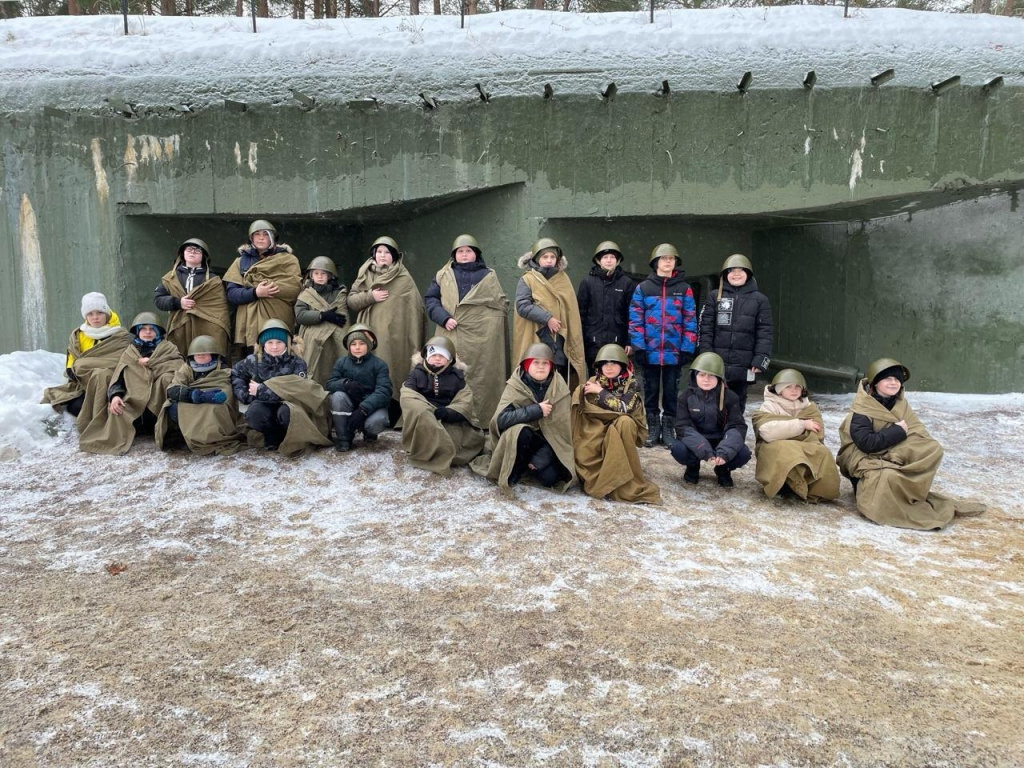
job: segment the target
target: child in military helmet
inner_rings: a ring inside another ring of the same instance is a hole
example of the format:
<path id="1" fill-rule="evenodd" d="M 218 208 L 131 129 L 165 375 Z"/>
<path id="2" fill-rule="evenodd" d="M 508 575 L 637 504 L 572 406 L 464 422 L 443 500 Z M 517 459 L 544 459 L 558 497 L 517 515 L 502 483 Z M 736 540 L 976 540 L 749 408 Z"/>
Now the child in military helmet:
<path id="1" fill-rule="evenodd" d="M 345 351 L 343 341 L 344 329 L 348 322 L 347 287 L 338 281 L 336 266 L 330 258 L 319 256 L 312 260 L 306 270 L 303 288 L 296 301 L 295 310 L 298 337 L 303 341 L 302 356 L 307 363 L 309 377 L 320 384 L 325 385 L 334 363 Z"/>
<path id="2" fill-rule="evenodd" d="M 672 458 L 685 466 L 684 481 L 693 484 L 699 483 L 700 462 L 711 465 L 721 487 L 731 488 L 734 484 L 730 473 L 749 462 L 752 453 L 744 443 L 747 429 L 737 395 L 727 388 L 724 381 L 725 366 L 720 356 L 714 353 L 702 353 L 695 358 L 690 367 L 690 385 L 680 394 L 675 429 L 676 440 L 671 447 Z"/>
<path id="3" fill-rule="evenodd" d="M 583 337 L 586 368 L 592 372 L 597 352 L 607 344 L 616 344 L 623 347 L 627 355 L 632 353 L 629 338 L 629 307 L 637 283 L 622 269 L 623 253 L 614 241 L 603 241 L 596 247 L 592 260 L 593 266 L 588 274 L 580 283 L 577 294 Z"/>
<path id="4" fill-rule="evenodd" d="M 374 442 L 389 425 L 388 406 L 392 397 L 392 385 L 387 364 L 373 353 L 377 346 L 377 338 L 372 328 L 358 322 L 348 330 L 344 337 L 344 343 L 349 352 L 337 359 L 326 388 L 331 394 L 330 405 L 335 434 L 335 446 L 338 451 L 350 451 L 356 433 L 363 433 L 365 443 Z"/>

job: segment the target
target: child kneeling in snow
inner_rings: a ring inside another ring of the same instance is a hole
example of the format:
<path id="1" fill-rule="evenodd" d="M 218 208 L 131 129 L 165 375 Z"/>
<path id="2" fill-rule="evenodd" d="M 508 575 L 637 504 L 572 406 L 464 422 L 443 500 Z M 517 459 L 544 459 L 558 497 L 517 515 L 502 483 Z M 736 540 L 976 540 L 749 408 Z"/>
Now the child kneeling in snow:
<path id="1" fill-rule="evenodd" d="M 377 337 L 373 330 L 365 324 L 357 323 L 345 334 L 343 342 L 349 353 L 339 358 L 335 364 L 326 388 L 330 393 L 330 407 L 335 433 L 335 446 L 338 451 L 350 451 L 356 432 L 363 432 L 364 442 L 373 442 L 389 425 L 388 407 L 393 391 L 387 364 L 372 353 L 377 347 Z"/>
<path id="2" fill-rule="evenodd" d="M 465 381 L 465 365 L 455 357 L 454 343 L 442 335 L 428 339 L 421 353 L 412 356 L 412 368 L 399 393 L 404 422 L 401 445 L 409 454 L 409 463 L 416 467 L 444 475 L 449 475 L 451 466 L 464 466 L 481 453 L 485 439 L 475 411 L 472 393 Z"/>

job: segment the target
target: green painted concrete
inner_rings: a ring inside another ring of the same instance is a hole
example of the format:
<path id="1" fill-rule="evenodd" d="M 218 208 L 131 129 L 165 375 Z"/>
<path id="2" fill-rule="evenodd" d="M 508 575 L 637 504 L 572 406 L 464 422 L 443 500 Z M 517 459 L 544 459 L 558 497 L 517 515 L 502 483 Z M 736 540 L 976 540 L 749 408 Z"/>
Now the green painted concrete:
<path id="1" fill-rule="evenodd" d="M 270 217 L 304 264 L 315 255 L 331 255 L 349 283 L 376 235 L 396 236 L 422 289 L 446 257 L 453 237 L 473 232 L 511 295 L 518 275 L 514 260 L 541 234 L 563 243 L 576 281 L 587 271 L 595 243 L 610 237 L 623 245 L 630 270 L 643 273 L 650 248 L 665 240 L 680 246 L 690 276 L 712 274 L 730 252 L 750 253 L 777 303 L 793 300 L 783 290 L 791 270 L 818 247 L 847 277 L 840 283 L 815 264 L 817 300 L 800 295 L 800 323 L 780 312 L 778 346 L 789 356 L 854 366 L 869 352 L 848 317 L 862 312 L 862 302 L 895 257 L 934 258 L 923 226 L 903 230 L 890 223 L 847 223 L 929 207 L 933 238 L 944 243 L 966 238 L 973 254 L 990 246 L 992 229 L 1020 224 L 1014 208 L 986 207 L 986 226 L 944 213 L 970 203 L 954 202 L 1024 186 L 1024 90 L 1008 87 L 986 96 L 977 88 L 960 88 L 938 97 L 920 89 L 887 87 L 815 91 L 757 91 L 745 94 L 682 93 L 663 100 L 645 94 L 621 94 L 611 102 L 582 98 L 514 98 L 443 105 L 435 112 L 404 105 L 362 109 L 326 105 L 309 112 L 290 107 L 260 107 L 241 113 L 212 108 L 186 115 L 153 115 L 133 120 L 78 112 L 65 119 L 35 113 L 1 114 L 0 264 L 15 279 L 0 281 L 0 314 L 7 329 L 0 351 L 39 346 L 62 350 L 83 292 L 102 289 L 125 316 L 151 307 L 151 293 L 181 240 L 196 235 L 211 243 L 217 265 L 228 266 L 251 218 Z M 956 313 L 928 302 L 946 283 L 946 271 L 928 268 L 908 310 L 893 325 L 925 343 L 975 327 L 976 312 Z M 1020 349 L 1015 360 L 976 377 L 949 365 L 924 379 L 932 389 L 1021 389 Z M 992 323 L 1015 317 L 1009 295 L 1021 293 L 1019 254 L 1009 241 L 993 244 L 986 275 L 1006 285 Z M 1012 347 L 1011 334 L 987 334 L 994 360 Z M 845 306 L 846 318 L 819 331 L 810 304 L 827 318 Z M 819 221 L 830 222 L 827 247 L 816 245 Z"/>

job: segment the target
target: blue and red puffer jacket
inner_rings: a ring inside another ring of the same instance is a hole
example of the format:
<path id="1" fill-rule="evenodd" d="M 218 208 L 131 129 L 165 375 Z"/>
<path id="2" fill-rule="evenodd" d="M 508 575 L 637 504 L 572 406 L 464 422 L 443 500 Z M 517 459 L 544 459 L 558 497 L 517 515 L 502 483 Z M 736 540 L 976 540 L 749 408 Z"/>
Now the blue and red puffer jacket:
<path id="1" fill-rule="evenodd" d="M 635 288 L 629 310 L 629 328 L 630 344 L 637 353 L 643 353 L 642 361 L 649 365 L 683 365 L 692 360 L 697 342 L 697 323 L 695 303 L 692 289 L 685 281 L 683 271 L 678 271 L 669 277 L 660 277 L 653 273 Z"/>

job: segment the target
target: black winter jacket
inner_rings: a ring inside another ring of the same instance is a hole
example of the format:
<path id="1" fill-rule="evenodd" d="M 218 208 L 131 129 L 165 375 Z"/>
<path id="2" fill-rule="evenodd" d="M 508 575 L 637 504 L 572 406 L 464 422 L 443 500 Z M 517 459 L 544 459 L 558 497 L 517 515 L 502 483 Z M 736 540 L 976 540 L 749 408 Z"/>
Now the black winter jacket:
<path id="1" fill-rule="evenodd" d="M 517 372 L 530 389 L 536 402 L 522 406 L 510 404 L 497 416 L 497 426 L 499 434 L 518 424 L 536 422 L 543 418 L 543 411 L 539 403 L 545 400 L 548 389 L 556 373 L 552 372 L 544 382 L 537 382 L 521 369 Z"/>
<path id="2" fill-rule="evenodd" d="M 439 374 L 435 374 L 420 363 L 411 369 L 404 386 L 420 394 L 436 407 L 449 406 L 457 394 L 466 386 L 463 372 L 450 365 Z"/>
<path id="3" fill-rule="evenodd" d="M 345 391 L 345 383 L 351 380 L 359 383 L 363 389 L 362 397 L 351 398 L 354 405 L 368 415 L 382 408 L 387 408 L 392 396 L 393 389 L 387 364 L 369 351 L 366 355 L 358 358 L 348 354 L 342 356 L 336 361 L 325 389 L 331 392 Z"/>
<path id="4" fill-rule="evenodd" d="M 726 388 L 724 403 L 724 415 L 718 408 L 720 387 L 724 386 L 721 380 L 715 389 L 708 391 L 700 389 L 695 380 L 695 373 L 691 372 L 691 383 L 679 396 L 675 429 L 677 439 L 682 441 L 690 450 L 702 460 L 707 460 L 719 455 L 727 461 L 733 459 L 744 443 L 747 429 L 737 395 Z"/>
<path id="5" fill-rule="evenodd" d="M 478 256 L 476 261 L 466 264 L 453 263 L 453 271 L 458 288 L 460 301 L 492 271 L 487 267 L 482 258 Z M 435 275 L 425 295 L 425 305 L 428 315 L 433 322 L 442 327 L 452 316 L 442 305 L 440 288 Z"/>
<path id="6" fill-rule="evenodd" d="M 177 311 L 181 309 L 180 300 L 171 294 L 162 282 L 154 290 L 154 304 L 160 310 L 166 312 Z M 206 280 L 208 271 L 204 265 L 193 270 L 193 290 L 203 284 Z M 183 289 L 187 284 L 190 268 L 183 264 L 179 264 L 175 270 L 175 275 Z"/>
<path id="7" fill-rule="evenodd" d="M 586 360 L 591 361 L 603 345 L 613 343 L 624 347 L 629 345 L 629 309 L 636 283 L 618 265 L 610 275 L 596 264 L 580 284 L 577 297 L 581 319 Z"/>
<path id="8" fill-rule="evenodd" d="M 258 357 L 253 353 L 234 365 L 231 375 L 231 383 L 235 396 L 240 403 L 250 404 L 254 401 L 273 403 L 281 402 L 281 398 L 263 383 L 273 378 L 286 375 L 297 375 L 305 377 L 307 372 L 307 364 L 302 358 L 289 352 L 275 358 L 264 353 Z M 256 380 L 260 385 L 255 397 L 249 394 L 249 383 Z"/>
<path id="9" fill-rule="evenodd" d="M 850 436 L 856 446 L 864 453 L 871 454 L 885 451 L 908 438 L 905 430 L 896 424 L 891 424 L 876 432 L 869 417 L 859 413 L 853 413 L 850 424 Z M 888 398 L 883 397 L 872 391 L 871 396 L 888 410 L 892 409 L 898 399 L 898 395 Z"/>
<path id="10" fill-rule="evenodd" d="M 702 308 L 699 321 L 699 352 L 715 352 L 722 357 L 726 367 L 726 381 L 736 382 L 746 380 L 747 371 L 754 366 L 766 371 L 770 363 L 773 338 L 772 316 L 768 298 L 758 290 L 756 281 L 751 275 L 744 285 L 736 288 L 724 282 L 722 298 L 719 303 L 717 288 L 709 291 Z"/>

